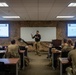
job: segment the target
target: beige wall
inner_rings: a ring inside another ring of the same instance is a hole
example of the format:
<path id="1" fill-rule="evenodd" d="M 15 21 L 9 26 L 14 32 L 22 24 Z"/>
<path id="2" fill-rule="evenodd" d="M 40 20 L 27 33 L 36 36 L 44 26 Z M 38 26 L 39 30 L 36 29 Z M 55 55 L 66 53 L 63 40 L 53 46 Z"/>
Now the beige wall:
<path id="1" fill-rule="evenodd" d="M 57 39 L 60 39 L 67 38 L 66 35 L 66 25 L 68 22 L 72 22 L 72 23 L 76 22 L 76 21 L 1 21 L 0 23 L 6 23 L 10 24 L 10 37 L 8 38 L 0 38 L 0 44 L 3 45 L 8 45 L 11 39 L 15 39 L 19 38 L 20 34 L 20 27 L 24 27 L 22 26 L 27 27 L 56 27 L 57 29 L 57 34 L 56 32 Z M 74 37 L 74 39 L 72 38 L 74 41 L 75 39 Z"/>

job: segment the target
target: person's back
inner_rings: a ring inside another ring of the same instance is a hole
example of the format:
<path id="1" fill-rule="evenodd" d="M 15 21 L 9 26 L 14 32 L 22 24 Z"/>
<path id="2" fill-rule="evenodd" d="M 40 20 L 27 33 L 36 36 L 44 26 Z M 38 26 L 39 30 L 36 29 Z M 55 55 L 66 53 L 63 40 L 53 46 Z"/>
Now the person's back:
<path id="1" fill-rule="evenodd" d="M 9 45 L 8 48 L 8 52 L 10 52 L 12 56 L 14 56 L 18 57 L 19 56 L 18 51 L 19 48 L 18 45 L 14 44 L 16 45 Z"/>
<path id="2" fill-rule="evenodd" d="M 76 74 L 76 49 L 73 50 L 68 53 L 68 59 L 71 60 L 73 69 L 73 73 Z"/>
<path id="3" fill-rule="evenodd" d="M 16 43 L 15 45 L 15 40 L 12 40 L 10 45 L 8 47 L 8 52 L 10 55 L 10 57 L 19 57 L 19 51 L 18 53 L 19 47 Z"/>
<path id="4" fill-rule="evenodd" d="M 68 43 L 64 45 L 62 49 L 62 51 L 69 51 L 73 50 L 74 47 L 71 39 L 70 39 L 66 42 Z"/>
<path id="5" fill-rule="evenodd" d="M 74 48 L 72 46 L 66 45 L 62 48 L 62 51 L 70 51 Z"/>

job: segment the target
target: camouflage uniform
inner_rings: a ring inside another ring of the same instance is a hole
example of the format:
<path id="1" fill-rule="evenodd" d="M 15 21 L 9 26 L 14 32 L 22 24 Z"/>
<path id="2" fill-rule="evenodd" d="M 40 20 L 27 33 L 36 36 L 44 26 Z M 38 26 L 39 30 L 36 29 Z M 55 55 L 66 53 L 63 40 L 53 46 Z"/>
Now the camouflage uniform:
<path id="1" fill-rule="evenodd" d="M 68 59 L 71 59 L 73 71 L 73 74 L 76 75 L 76 50 L 71 50 L 73 51 L 70 51 L 68 55 Z"/>
<path id="2" fill-rule="evenodd" d="M 14 57 L 15 58 L 19 57 L 19 51 L 18 53 L 19 47 L 17 44 L 10 44 L 8 47 L 7 56 L 6 57 L 10 58 L 8 57 L 13 58 Z"/>
<path id="3" fill-rule="evenodd" d="M 70 51 L 68 55 L 68 59 L 71 60 L 72 64 L 72 67 L 73 75 L 76 75 L 76 50 L 71 50 L 73 51 Z M 71 68 L 69 68 L 65 70 L 70 71 L 69 69 Z"/>
<path id="4" fill-rule="evenodd" d="M 72 46 L 67 45 L 63 47 L 62 50 L 63 51 L 69 51 L 73 50 L 73 46 Z"/>

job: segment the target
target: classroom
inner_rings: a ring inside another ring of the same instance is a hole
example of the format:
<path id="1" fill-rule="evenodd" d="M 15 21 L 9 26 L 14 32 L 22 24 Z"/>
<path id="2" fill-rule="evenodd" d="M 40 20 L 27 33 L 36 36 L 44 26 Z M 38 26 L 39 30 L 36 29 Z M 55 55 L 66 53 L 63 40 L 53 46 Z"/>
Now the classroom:
<path id="1" fill-rule="evenodd" d="M 0 0 L 0 75 L 51 75 L 76 75 L 76 35 L 76 0 Z"/>

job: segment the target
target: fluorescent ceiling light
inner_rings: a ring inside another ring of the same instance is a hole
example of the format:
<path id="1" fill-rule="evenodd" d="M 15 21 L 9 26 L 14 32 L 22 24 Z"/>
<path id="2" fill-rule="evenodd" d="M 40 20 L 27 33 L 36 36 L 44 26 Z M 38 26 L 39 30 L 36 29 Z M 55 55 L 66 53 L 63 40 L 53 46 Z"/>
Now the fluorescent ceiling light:
<path id="1" fill-rule="evenodd" d="M 1 2 L 0 5 L 0 7 L 8 7 L 8 6 L 5 2 Z"/>
<path id="2" fill-rule="evenodd" d="M 57 18 L 73 18 L 75 16 L 57 16 Z"/>
<path id="3" fill-rule="evenodd" d="M 76 7 L 76 3 L 71 3 L 67 6 L 70 7 Z"/>
<path id="4" fill-rule="evenodd" d="M 4 18 L 21 18 L 18 16 L 1 16 Z"/>

